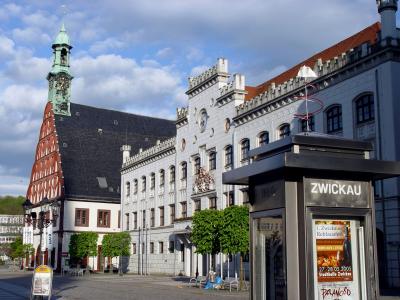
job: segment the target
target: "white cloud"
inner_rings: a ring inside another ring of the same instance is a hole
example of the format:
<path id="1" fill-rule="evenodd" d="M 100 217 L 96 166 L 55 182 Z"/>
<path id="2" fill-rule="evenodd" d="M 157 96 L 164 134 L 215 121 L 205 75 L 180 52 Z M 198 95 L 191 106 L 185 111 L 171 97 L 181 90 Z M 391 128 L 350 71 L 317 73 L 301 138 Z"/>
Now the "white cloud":
<path id="1" fill-rule="evenodd" d="M 204 55 L 203 51 L 197 48 L 191 48 L 188 51 L 187 55 L 186 53 L 186 59 L 190 61 L 196 61 L 201 60 L 204 56 Z"/>
<path id="2" fill-rule="evenodd" d="M 163 48 L 157 51 L 156 56 L 158 58 L 163 59 L 170 58 L 173 54 L 174 52 L 172 48 L 170 47 L 166 47 L 164 48 Z"/>
<path id="3" fill-rule="evenodd" d="M 170 66 L 162 66 L 159 62 L 152 60 L 146 60 L 139 65 L 135 60 L 115 55 L 102 55 L 97 57 L 86 56 L 75 60 L 73 72 L 75 76 L 72 87 L 73 102 L 84 103 L 104 107 L 112 107 L 116 109 L 157 111 L 164 110 L 174 111 L 174 107 L 177 103 L 181 103 L 183 98 L 186 98 L 179 74 L 174 71 Z"/>
<path id="4" fill-rule="evenodd" d="M 192 68 L 190 72 L 190 76 L 197 76 L 204 72 L 205 71 L 210 68 L 210 66 L 204 65 L 198 65 L 200 66 L 196 66 Z"/>
<path id="5" fill-rule="evenodd" d="M 15 45 L 14 41 L 3 35 L 0 35 L 0 58 L 4 58 L 13 55 L 14 51 L 14 47 Z"/>
<path id="6" fill-rule="evenodd" d="M 123 42 L 115 38 L 111 37 L 108 38 L 104 40 L 95 42 L 94 44 L 90 46 L 89 51 L 93 52 L 94 53 L 102 53 L 113 50 L 120 49 L 126 46 L 127 45 Z"/>
<path id="7" fill-rule="evenodd" d="M 3 195 L 20 196 L 20 195 L 25 196 L 26 194 L 27 189 L 29 182 L 29 178 L 20 176 L 6 175 L 0 175 L 0 195 L 5 196 Z"/>
<path id="8" fill-rule="evenodd" d="M 17 28 L 13 29 L 13 36 L 14 40 L 23 44 L 29 44 L 32 46 L 36 46 L 38 42 L 39 43 L 49 45 L 51 41 L 51 40 L 50 36 L 46 33 L 42 32 L 40 29 L 33 27 L 26 27 L 28 28 L 20 29 L 22 28 Z"/>
<path id="9" fill-rule="evenodd" d="M 32 55 L 29 50 L 20 49 L 14 53 L 13 59 L 9 60 L 3 73 L 10 79 L 19 83 L 25 83 L 40 82 L 45 85 L 45 80 L 47 75 L 51 68 L 51 58 L 41 58 L 33 56 Z"/>

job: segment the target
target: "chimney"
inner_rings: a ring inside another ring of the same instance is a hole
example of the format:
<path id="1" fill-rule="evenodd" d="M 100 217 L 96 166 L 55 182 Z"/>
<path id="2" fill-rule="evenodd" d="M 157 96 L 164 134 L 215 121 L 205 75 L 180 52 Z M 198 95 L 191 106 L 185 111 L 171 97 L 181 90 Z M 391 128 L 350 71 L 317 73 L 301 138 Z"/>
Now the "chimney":
<path id="1" fill-rule="evenodd" d="M 397 1 L 399 0 L 377 0 L 378 10 L 379 13 L 381 17 L 381 40 L 385 40 L 387 38 L 397 38 L 396 16 L 397 6 Z"/>
<path id="2" fill-rule="evenodd" d="M 130 156 L 131 146 L 129 145 L 124 145 L 119 149 L 122 151 L 123 159 L 123 163 L 125 163 Z"/>

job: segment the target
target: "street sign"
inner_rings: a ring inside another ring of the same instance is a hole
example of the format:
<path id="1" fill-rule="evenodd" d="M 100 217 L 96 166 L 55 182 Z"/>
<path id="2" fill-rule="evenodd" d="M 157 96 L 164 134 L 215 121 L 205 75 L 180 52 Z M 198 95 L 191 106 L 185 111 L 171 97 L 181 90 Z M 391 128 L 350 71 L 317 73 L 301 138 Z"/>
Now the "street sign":
<path id="1" fill-rule="evenodd" d="M 62 252 L 61 255 L 63 257 L 68 257 L 69 255 L 69 253 L 67 252 Z"/>
<path id="2" fill-rule="evenodd" d="M 31 298 L 33 298 L 33 296 L 47 296 L 49 300 L 50 298 L 51 300 L 52 285 L 53 273 L 53 269 L 46 265 L 39 265 L 35 270 L 33 276 L 32 283 L 32 287 Z"/>

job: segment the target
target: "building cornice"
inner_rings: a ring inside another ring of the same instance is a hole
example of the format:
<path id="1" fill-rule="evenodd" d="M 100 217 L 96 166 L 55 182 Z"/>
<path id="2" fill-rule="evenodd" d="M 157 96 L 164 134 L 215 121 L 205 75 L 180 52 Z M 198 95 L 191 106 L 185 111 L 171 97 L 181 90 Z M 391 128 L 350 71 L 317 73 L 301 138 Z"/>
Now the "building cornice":
<path id="1" fill-rule="evenodd" d="M 158 160 L 165 157 L 172 155 L 176 153 L 175 144 L 176 146 L 176 136 L 160 143 L 129 158 L 127 160 L 122 166 L 121 173 L 125 174 L 133 170 Z"/>
<path id="2" fill-rule="evenodd" d="M 383 47 L 377 44 L 367 50 L 363 53 L 360 47 L 356 52 L 353 48 L 348 53 L 344 53 L 339 57 L 324 62 L 320 61 L 317 63 L 316 70 L 319 77 L 311 83 L 317 88 L 317 93 L 358 74 L 375 67 L 384 62 L 392 60 L 400 61 L 400 49 L 398 41 L 394 39 L 396 46 L 391 45 Z M 236 107 L 236 115 L 233 119 L 237 127 L 289 104 L 294 102 L 304 90 L 304 81 L 297 78 L 292 79 L 280 85 L 276 86 L 272 85 L 267 91 Z"/>

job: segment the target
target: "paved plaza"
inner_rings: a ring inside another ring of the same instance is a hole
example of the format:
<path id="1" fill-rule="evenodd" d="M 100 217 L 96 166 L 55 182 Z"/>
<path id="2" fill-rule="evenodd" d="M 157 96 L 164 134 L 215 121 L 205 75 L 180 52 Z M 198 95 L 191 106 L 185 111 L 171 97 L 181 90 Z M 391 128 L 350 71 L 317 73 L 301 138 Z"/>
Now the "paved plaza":
<path id="1" fill-rule="evenodd" d="M 74 299 L 94 299 L 98 300 L 105 299 L 133 299 L 144 300 L 157 299 L 168 300 L 191 299 L 195 300 L 206 299 L 231 299 L 240 300 L 249 299 L 249 292 L 232 292 L 220 290 L 213 290 L 211 291 L 189 286 L 187 278 L 176 278 L 161 276 L 151 276 L 125 275 L 121 277 L 115 274 L 100 274 L 81 277 L 62 276 L 56 275 L 53 282 L 53 295 L 52 299 L 66 299 L 70 300 Z M 0 270 L 0 299 L 14 300 L 28 299 L 31 284 L 32 272 L 13 272 L 6 270 Z"/>
<path id="2" fill-rule="evenodd" d="M 187 300 L 215 299 L 229 300 L 227 299 L 240 300 L 249 299 L 249 292 L 231 292 L 223 290 L 205 290 L 190 286 L 187 278 L 175 278 L 163 276 L 149 276 L 125 275 L 121 277 L 115 274 L 99 274 L 81 277 L 62 276 L 56 275 L 53 282 L 53 295 L 52 299 L 69 300 L 76 300 L 80 299 L 85 300 L 94 299 L 98 300 L 113 299 L 161 300 Z M 32 272 L 24 272 L 20 271 L 14 272 L 4 269 L 0 269 L 0 299 L 15 300 L 29 299 L 32 275 Z M 381 300 L 400 300 L 400 297 L 381 297 Z"/>

